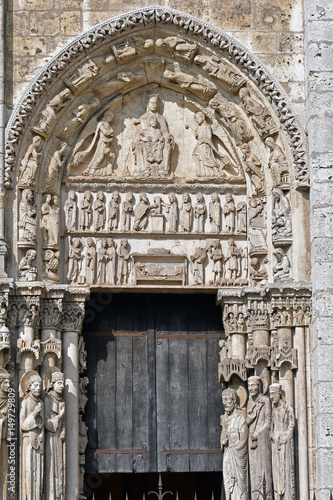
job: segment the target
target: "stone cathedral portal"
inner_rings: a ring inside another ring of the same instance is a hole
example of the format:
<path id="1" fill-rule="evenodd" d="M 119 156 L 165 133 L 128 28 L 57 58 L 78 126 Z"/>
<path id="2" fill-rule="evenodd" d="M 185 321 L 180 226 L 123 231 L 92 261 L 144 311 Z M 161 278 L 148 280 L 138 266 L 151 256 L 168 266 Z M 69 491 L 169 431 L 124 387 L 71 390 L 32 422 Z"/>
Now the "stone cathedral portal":
<path id="1" fill-rule="evenodd" d="M 309 279 L 308 172 L 305 138 L 288 97 L 264 66 L 233 38 L 194 18 L 169 9 L 150 7 L 112 19 L 81 35 L 48 64 L 26 92 L 7 129 L 5 184 L 11 211 L 7 211 L 6 228 L 12 228 L 6 264 L 16 283 L 2 282 L 2 300 L 9 312 L 2 315 L 1 380 L 12 377 L 19 394 L 20 422 L 18 449 L 20 468 L 18 484 L 21 500 L 88 498 L 87 475 L 130 473 L 221 473 L 226 499 L 257 499 L 265 478 L 270 499 L 308 499 L 308 426 L 309 328 L 311 316 Z M 23 471 L 34 470 L 34 481 Z M 216 487 L 221 496 L 221 474 Z"/>

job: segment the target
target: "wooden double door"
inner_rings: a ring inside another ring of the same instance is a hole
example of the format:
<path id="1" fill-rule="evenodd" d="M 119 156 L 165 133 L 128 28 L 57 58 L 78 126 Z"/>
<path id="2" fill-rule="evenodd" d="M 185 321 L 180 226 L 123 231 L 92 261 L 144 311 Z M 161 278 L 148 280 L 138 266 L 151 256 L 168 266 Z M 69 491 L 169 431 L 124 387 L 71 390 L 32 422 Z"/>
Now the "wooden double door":
<path id="1" fill-rule="evenodd" d="M 84 419 L 88 427 L 88 442 L 86 458 L 86 474 L 138 473 L 175 472 L 213 472 L 222 470 L 222 459 L 219 450 L 220 433 L 221 391 L 218 381 L 219 340 L 222 333 L 221 309 L 215 305 L 215 295 L 149 294 L 116 294 L 108 296 L 104 294 L 93 296 L 87 307 L 87 313 L 83 331 L 87 352 L 88 401 L 85 412 Z"/>

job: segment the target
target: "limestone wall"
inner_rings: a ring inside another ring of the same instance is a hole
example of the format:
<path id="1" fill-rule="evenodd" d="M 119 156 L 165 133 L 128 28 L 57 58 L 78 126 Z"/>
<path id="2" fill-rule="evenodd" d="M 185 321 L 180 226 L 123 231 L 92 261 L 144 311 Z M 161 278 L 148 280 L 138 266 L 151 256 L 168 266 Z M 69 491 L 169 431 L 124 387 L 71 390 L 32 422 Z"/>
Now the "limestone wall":
<path id="1" fill-rule="evenodd" d="M 314 328 L 315 402 L 315 413 L 317 432 L 317 440 L 318 488 L 321 492 L 320 499 L 329 499 L 329 491 L 333 486 L 332 471 L 333 455 L 333 370 L 332 366 L 333 350 L 333 308 L 332 304 L 333 280 L 333 196 L 332 164 L 333 158 L 332 137 L 333 117 L 332 113 L 333 95 L 333 59 L 332 55 L 333 35 L 333 3 L 329 0 L 320 2 L 306 1 L 306 18 L 307 78 L 308 88 L 307 117 L 308 121 L 310 160 L 312 179 L 312 217 L 311 221 L 313 306 Z"/>
<path id="2" fill-rule="evenodd" d="M 305 104 L 303 33 L 303 0 L 221 0 L 217 2 L 208 0 L 159 0 L 158 4 L 179 10 L 208 22 L 234 36 L 255 54 L 268 67 L 283 86 L 293 101 L 303 123 L 305 125 Z M 147 6 L 154 3 L 147 0 L 101 0 L 97 2 L 93 0 L 7 0 L 6 21 L 7 47 L 6 72 L 7 76 L 6 91 L 8 116 L 32 78 L 55 53 L 76 36 L 100 22 L 114 16 L 133 9 Z"/>

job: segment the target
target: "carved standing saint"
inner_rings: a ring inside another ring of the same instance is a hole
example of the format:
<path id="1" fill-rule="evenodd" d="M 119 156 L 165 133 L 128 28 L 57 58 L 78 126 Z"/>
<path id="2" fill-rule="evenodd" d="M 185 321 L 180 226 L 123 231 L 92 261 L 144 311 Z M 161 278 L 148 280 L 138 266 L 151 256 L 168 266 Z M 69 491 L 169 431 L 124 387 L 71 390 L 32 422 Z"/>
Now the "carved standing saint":
<path id="1" fill-rule="evenodd" d="M 94 227 L 95 231 L 99 231 L 104 229 L 104 227 L 106 219 L 106 209 L 103 192 L 98 192 L 96 198 L 93 205 L 94 211 Z"/>
<path id="2" fill-rule="evenodd" d="M 36 207 L 34 201 L 34 194 L 32 190 L 28 189 L 24 189 L 22 192 L 22 198 L 20 206 L 19 236 L 19 239 L 35 243 L 37 238 L 37 230 L 36 211 Z"/>
<path id="3" fill-rule="evenodd" d="M 193 281 L 198 285 L 202 285 L 204 282 L 204 265 L 206 258 L 206 251 L 204 248 L 198 247 L 195 250 L 194 255 L 193 253 L 190 257 L 191 263 L 191 270 L 193 278 Z"/>
<path id="4" fill-rule="evenodd" d="M 223 207 L 224 221 L 224 232 L 230 233 L 234 233 L 235 227 L 235 205 L 233 197 L 231 193 L 226 193 L 226 202 Z"/>
<path id="5" fill-rule="evenodd" d="M 276 188 L 272 191 L 272 240 L 278 240 L 287 238 L 291 238 L 292 233 L 291 224 L 291 212 L 290 203 L 288 197 L 284 195 L 282 189 Z"/>
<path id="6" fill-rule="evenodd" d="M 180 208 L 180 223 L 181 231 L 184 232 L 190 232 L 192 227 L 193 213 L 193 209 L 191 199 L 189 194 L 185 192 L 182 196 L 182 204 Z"/>
<path id="7" fill-rule="evenodd" d="M 272 423 L 271 430 L 272 454 L 273 485 L 274 491 L 274 496 L 275 500 L 279 500 L 281 495 L 287 500 L 295 500 L 295 477 L 294 454 L 294 440 L 293 435 L 295 423 L 293 408 L 287 403 L 282 394 L 282 388 L 280 384 L 275 383 L 269 386 L 269 392 L 272 405 Z"/>
<path id="8" fill-rule="evenodd" d="M 170 133 L 167 121 L 158 111 L 160 98 L 158 94 L 148 94 L 147 110 L 134 124 L 139 127 L 134 141 L 132 145 L 132 149 L 134 156 L 134 162 L 136 166 L 136 171 L 137 175 L 150 176 L 169 175 L 171 168 L 171 158 L 174 147 L 174 141 L 173 137 Z"/>
<path id="9" fill-rule="evenodd" d="M 25 397 L 22 402 L 20 413 L 20 428 L 21 432 L 20 451 L 20 472 L 20 498 L 28 500 L 41 500 L 43 491 L 43 469 L 44 463 L 43 459 L 44 453 L 44 406 L 41 399 L 42 381 L 39 375 L 35 372 L 30 372 L 30 376 L 25 381 L 25 374 L 22 378 L 21 385 Z M 29 375 L 28 371 L 26 375 Z"/>
<path id="10" fill-rule="evenodd" d="M 41 154 L 39 150 L 42 142 L 41 138 L 38 136 L 34 136 L 31 144 L 28 148 L 27 152 L 21 162 L 19 174 L 19 184 L 25 186 L 33 186 L 35 185 L 37 170 L 38 172 L 40 158 Z"/>
<path id="11" fill-rule="evenodd" d="M 9 441 L 7 425 L 8 415 L 8 394 L 10 387 L 11 377 L 9 373 L 1 367 L 0 370 L 0 500 L 7 500 L 7 484 L 8 462 L 8 443 Z"/>
<path id="12" fill-rule="evenodd" d="M 237 204 L 237 210 L 236 208 L 237 214 L 237 233 L 241 233 L 246 234 L 247 226 L 247 217 L 246 202 L 242 201 Z"/>
<path id="13" fill-rule="evenodd" d="M 208 254 L 213 263 L 213 283 L 214 285 L 218 285 L 221 281 L 222 277 L 222 265 L 223 257 L 222 250 L 220 246 L 219 240 L 215 239 L 217 240 L 212 240 L 210 247 L 208 249 Z"/>
<path id="14" fill-rule="evenodd" d="M 68 197 L 66 201 L 64 206 L 65 214 L 66 227 L 67 231 L 71 231 L 75 230 L 76 226 L 77 210 L 77 200 L 75 191 L 71 190 L 68 194 Z"/>
<path id="15" fill-rule="evenodd" d="M 257 156 L 253 153 L 249 144 L 247 143 L 243 143 L 240 148 L 245 160 L 246 166 L 245 172 L 247 173 L 250 179 L 251 183 L 253 187 L 253 192 L 254 196 L 260 196 L 264 195 L 266 191 L 265 184 L 264 174 L 262 165 L 260 161 Z"/>
<path id="16" fill-rule="evenodd" d="M 122 206 L 121 221 L 121 229 L 124 231 L 130 231 L 130 224 L 131 216 L 133 212 L 133 201 L 134 197 L 132 192 L 130 192 L 126 194 L 126 198 L 124 202 L 123 200 Z"/>
<path id="17" fill-rule="evenodd" d="M 228 239 L 228 247 L 227 252 L 225 256 L 225 264 L 226 278 L 232 281 L 236 280 L 241 274 L 240 255 L 241 257 L 240 251 L 237 246 L 233 239 Z"/>
<path id="18" fill-rule="evenodd" d="M 178 202 L 175 194 L 173 193 L 169 193 L 168 198 L 169 203 L 164 206 L 166 206 L 167 218 L 167 232 L 172 233 L 173 233 L 177 232 L 178 226 Z"/>
<path id="19" fill-rule="evenodd" d="M 269 148 L 270 154 L 268 164 L 269 169 L 270 169 L 273 187 L 277 187 L 289 182 L 289 166 L 285 155 L 281 148 L 277 145 L 272 137 L 267 137 L 265 141 L 265 145 Z"/>
<path id="20" fill-rule="evenodd" d="M 106 257 L 107 261 L 106 266 L 106 282 L 112 285 L 116 284 L 115 283 L 116 258 L 116 250 L 114 242 L 112 238 L 108 238 L 107 241 L 107 252 Z"/>
<path id="21" fill-rule="evenodd" d="M 194 206 L 194 210 L 195 232 L 198 233 L 204 233 L 205 231 L 205 223 L 207 212 L 207 211 L 204 199 L 202 193 L 197 193 L 196 197 L 197 201 L 195 205 Z"/>
<path id="22" fill-rule="evenodd" d="M 84 194 L 80 204 L 80 211 L 79 226 L 80 230 L 84 230 L 89 229 L 92 219 L 92 195 L 90 191 L 88 191 L 84 193 Z"/>
<path id="23" fill-rule="evenodd" d="M 149 211 L 155 207 L 155 205 L 150 205 L 148 198 L 146 194 L 142 193 L 139 197 L 139 201 L 138 205 L 134 208 L 134 225 L 133 227 L 135 231 L 140 231 L 146 229 L 148 224 L 148 217 Z"/>
<path id="24" fill-rule="evenodd" d="M 111 124 L 115 115 L 111 110 L 107 110 L 98 124 L 95 132 L 89 144 L 89 138 L 92 134 L 86 137 L 83 141 L 78 144 L 74 151 L 73 162 L 72 167 L 77 167 L 84 166 L 84 170 L 83 175 L 88 176 L 93 176 L 104 177 L 111 176 L 112 174 L 116 156 L 112 149 L 112 144 L 114 136 L 114 132 Z M 87 149 L 80 150 L 80 148 L 85 146 L 88 141 Z"/>
<path id="25" fill-rule="evenodd" d="M 261 201 L 254 198 L 249 199 L 249 206 L 248 211 L 249 221 L 248 234 L 250 246 L 250 253 L 263 252 L 267 252 L 267 232 L 265 220 L 265 216 L 264 205 Z"/>
<path id="26" fill-rule="evenodd" d="M 128 240 L 126 239 L 121 239 L 120 244 L 118 251 L 118 283 L 121 284 L 126 284 L 128 283 L 129 271 L 129 264 L 130 254 L 127 248 L 128 246 Z"/>
<path id="27" fill-rule="evenodd" d="M 221 416 L 222 433 L 221 434 L 221 448 L 224 454 L 223 459 L 223 473 L 226 498 L 229 499 L 230 495 L 233 500 L 246 500 L 248 492 L 248 429 L 245 412 L 237 407 L 236 403 L 237 397 L 236 391 L 230 388 L 224 390 L 222 394 L 223 403 L 225 410 L 225 414 Z"/>
<path id="28" fill-rule="evenodd" d="M 258 500 L 261 496 L 259 492 L 263 490 L 263 474 L 265 476 L 268 494 L 267 499 L 272 500 L 272 479 L 271 456 L 270 427 L 271 429 L 271 406 L 270 399 L 261 393 L 260 389 L 261 385 L 261 379 L 257 376 L 248 377 L 249 400 L 247 406 L 247 422 L 249 429 L 249 454 L 251 499 Z"/>
<path id="29" fill-rule="evenodd" d="M 97 254 L 97 280 L 98 284 L 105 284 L 106 282 L 106 276 L 107 254 L 107 241 L 106 239 L 102 239 L 100 248 L 98 249 Z"/>
<path id="30" fill-rule="evenodd" d="M 209 204 L 209 221 L 211 225 L 211 232 L 214 233 L 219 233 L 221 229 L 221 207 L 219 198 L 217 193 L 213 193 L 211 196 L 211 201 Z"/>
<path id="31" fill-rule="evenodd" d="M 93 239 L 90 237 L 86 239 L 85 260 L 85 270 L 86 282 L 89 284 L 94 284 L 96 276 L 96 251 Z"/>
<path id="32" fill-rule="evenodd" d="M 46 195 L 45 203 L 43 204 L 41 209 L 42 213 L 42 220 L 41 222 L 43 230 L 44 238 L 44 243 L 51 246 L 57 246 L 59 243 L 59 223 L 60 213 L 59 200 L 58 196 Z"/>
<path id="33" fill-rule="evenodd" d="M 65 414 L 65 404 L 62 395 L 64 388 L 64 374 L 56 371 L 51 374 L 51 380 L 47 389 L 47 394 L 44 401 L 45 407 L 45 428 L 46 432 L 45 441 L 45 454 L 46 458 L 45 463 L 45 500 L 56 500 L 64 498 L 65 484 L 65 424 L 64 420 Z"/>
<path id="34" fill-rule="evenodd" d="M 73 283 L 77 283 L 78 277 L 80 273 L 82 260 L 83 258 L 81 254 L 81 240 L 78 238 L 73 238 L 69 245 L 69 263 L 67 276 L 67 280 Z"/>
<path id="35" fill-rule="evenodd" d="M 111 200 L 109 203 L 108 227 L 110 231 L 113 231 L 118 229 L 119 216 L 119 193 L 118 191 L 114 191 L 111 196 Z M 131 202 L 130 205 L 130 209 L 131 207 L 133 211 L 133 208 Z M 129 207 L 125 207 L 128 209 Z"/>

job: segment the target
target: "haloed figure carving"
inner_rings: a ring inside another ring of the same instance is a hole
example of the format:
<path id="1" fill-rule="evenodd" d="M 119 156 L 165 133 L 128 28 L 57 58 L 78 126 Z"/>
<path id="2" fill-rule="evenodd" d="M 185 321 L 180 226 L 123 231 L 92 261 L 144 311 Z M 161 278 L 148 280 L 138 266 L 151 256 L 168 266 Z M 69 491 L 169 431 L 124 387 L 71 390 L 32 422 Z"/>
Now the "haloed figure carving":
<path id="1" fill-rule="evenodd" d="M 269 398 L 261 393 L 260 389 L 261 385 L 261 379 L 257 376 L 248 377 L 249 400 L 247 406 L 247 422 L 249 429 L 249 456 L 251 491 L 251 499 L 258 500 L 261 496 L 259 492 L 263 490 L 263 475 L 265 475 L 268 494 L 267 499 L 272 499 L 272 480 L 271 457 L 270 429 L 271 427 L 271 406 Z"/>
<path id="2" fill-rule="evenodd" d="M 104 196 L 103 192 L 98 192 L 96 198 L 93 205 L 94 211 L 94 227 L 95 231 L 99 231 L 104 229 L 104 227 L 106 219 L 106 208 L 104 200 Z"/>
<path id="3" fill-rule="evenodd" d="M 52 373 L 50 382 L 45 399 L 45 428 L 46 432 L 45 441 L 45 475 L 46 483 L 45 500 L 59 500 L 64 498 L 64 491 L 65 483 L 64 479 L 65 467 L 65 425 L 64 421 L 65 411 L 65 404 L 62 396 L 64 388 L 64 374 L 56 371 Z"/>
<path id="4" fill-rule="evenodd" d="M 235 390 L 228 388 L 223 391 L 222 395 L 222 399 L 225 411 L 225 414 L 221 416 L 222 433 L 221 434 L 221 448 L 224 454 L 223 459 L 223 468 L 224 486 L 227 500 L 230 496 L 234 500 L 246 500 L 248 492 L 248 428 L 244 411 L 243 411 L 236 406 L 237 395 Z"/>
<path id="5" fill-rule="evenodd" d="M 129 262 L 130 254 L 127 248 L 128 246 L 128 240 L 124 238 L 124 239 L 121 240 L 120 245 L 118 251 L 118 283 L 121 284 L 126 284 L 128 283 L 129 271 Z"/>
<path id="6" fill-rule="evenodd" d="M 126 194 L 126 198 L 124 202 L 122 204 L 122 209 L 120 225 L 122 230 L 128 232 L 126 231 L 130 231 L 130 227 L 131 217 L 133 213 L 133 201 L 134 197 L 132 192 L 130 192 Z M 110 220 L 110 216 L 109 214 L 109 218 Z M 110 209 L 111 211 L 111 206 Z"/>

